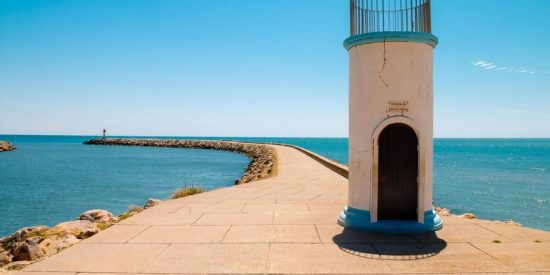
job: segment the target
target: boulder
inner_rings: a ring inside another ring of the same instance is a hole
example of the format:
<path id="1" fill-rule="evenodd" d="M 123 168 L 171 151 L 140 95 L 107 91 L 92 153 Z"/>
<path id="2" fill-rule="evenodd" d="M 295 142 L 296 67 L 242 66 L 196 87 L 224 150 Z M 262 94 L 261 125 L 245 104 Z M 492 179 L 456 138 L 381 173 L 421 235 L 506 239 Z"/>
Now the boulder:
<path id="1" fill-rule="evenodd" d="M 507 221 L 504 222 L 507 224 L 518 226 L 522 226 L 523 225 L 519 223 L 511 220 Z"/>
<path id="2" fill-rule="evenodd" d="M 8 264 L 12 261 L 12 255 L 8 252 L 10 251 L 3 251 L 1 252 L 0 253 L 0 267 L 4 266 Z"/>
<path id="3" fill-rule="evenodd" d="M 57 244 L 61 241 L 60 240 L 57 236 L 52 236 L 51 238 L 47 238 L 40 242 L 38 246 L 39 248 L 42 252 L 43 256 L 49 256 L 57 253 L 58 251 L 56 248 Z"/>
<path id="4" fill-rule="evenodd" d="M 67 233 L 75 236 L 79 239 L 83 239 L 87 238 L 96 234 L 99 230 L 95 223 L 88 220 L 76 220 L 74 221 L 64 222 L 57 225 L 52 229 L 58 231 L 63 231 Z"/>
<path id="5" fill-rule="evenodd" d="M 48 238 L 40 242 L 39 246 L 45 256 L 49 256 L 57 253 L 81 241 L 75 236 L 71 234 L 66 234 L 61 236 L 59 235 L 52 235 Z"/>
<path id="6" fill-rule="evenodd" d="M 49 228 L 45 226 L 33 226 L 31 227 L 26 227 L 18 230 L 10 235 L 0 239 L 0 266 L 5 266 L 14 261 L 18 261 L 33 260 L 44 256 L 44 252 L 40 249 L 39 245 L 44 239 Z"/>
<path id="7" fill-rule="evenodd" d="M 19 269 L 43 257 L 52 255 L 79 242 L 78 236 L 81 238 L 86 238 L 98 232 L 97 223 L 84 220 L 78 220 L 76 221 L 62 223 L 53 228 L 49 228 L 45 226 L 36 226 L 23 228 L 6 237 L 0 239 L 0 267 L 10 270 Z"/>
<path id="8" fill-rule="evenodd" d="M 6 141 L 0 141 L 0 152 L 7 151 L 12 151 L 16 149 L 10 142 Z"/>
<path id="9" fill-rule="evenodd" d="M 92 209 L 94 210 L 89 210 L 83 213 L 79 216 L 78 220 L 85 220 L 93 222 L 113 223 L 117 222 L 117 218 L 110 212 L 105 210 L 99 209 Z"/>
<path id="10" fill-rule="evenodd" d="M 66 236 L 58 241 L 55 246 L 56 252 L 59 252 L 79 242 L 80 240 L 75 236 L 70 234 Z"/>
<path id="11" fill-rule="evenodd" d="M 28 238 L 24 241 L 20 242 L 14 244 L 10 251 L 13 256 L 12 261 L 31 261 L 36 260 L 45 256 L 47 254 L 41 249 L 40 245 L 45 239 L 41 237 L 37 236 Z"/>
<path id="12" fill-rule="evenodd" d="M 28 235 L 24 238 L 19 235 L 11 238 L 8 246 L 10 251 L 3 250 L 5 246 L 0 249 L 0 267 L 4 265 L 4 269 L 17 269 L 18 267 L 22 267 L 28 264 L 24 261 L 35 261 L 43 257 L 53 255 L 73 245 L 79 241 L 75 236 L 66 232 L 58 227 L 57 228 L 41 230 L 33 235 Z M 29 232 L 28 228 L 17 233 Z M 9 262 L 15 262 L 19 264 L 10 264 Z"/>
<path id="13" fill-rule="evenodd" d="M 49 227 L 38 225 L 40 226 L 25 227 L 18 230 L 12 234 L 8 236 L 4 237 L 0 239 L 0 245 L 4 248 L 9 250 L 13 244 L 24 241 L 25 240 L 30 237 L 34 236 L 38 236 L 42 234 L 49 229 L 47 228 Z"/>
<path id="14" fill-rule="evenodd" d="M 464 213 L 464 214 L 457 216 L 459 217 L 469 219 L 477 219 L 477 216 L 475 214 L 471 213 Z"/>
<path id="15" fill-rule="evenodd" d="M 161 203 L 163 201 L 158 199 L 149 198 L 143 207 L 145 209 L 155 206 Z"/>
<path id="16" fill-rule="evenodd" d="M 435 210 L 438 215 L 443 216 L 449 216 L 451 215 L 451 211 L 449 209 L 445 208 L 435 207 Z"/>

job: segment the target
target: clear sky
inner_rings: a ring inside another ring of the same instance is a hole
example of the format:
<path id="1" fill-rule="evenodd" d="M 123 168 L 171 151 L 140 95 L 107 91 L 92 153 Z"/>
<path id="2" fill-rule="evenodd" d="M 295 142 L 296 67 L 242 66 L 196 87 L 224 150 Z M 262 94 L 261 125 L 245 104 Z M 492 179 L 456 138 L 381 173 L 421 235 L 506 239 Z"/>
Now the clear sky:
<path id="1" fill-rule="evenodd" d="M 341 42 L 349 35 L 349 3 L 344 0 L 115 0 L 74 0 L 60 1 L 38 0 L 0 0 L 0 134 L 97 134 L 106 127 L 112 135 L 241 136 L 297 136 L 346 137 L 348 126 L 348 59 Z M 550 137 L 550 1 L 546 0 L 432 0 L 432 31 L 441 40 L 435 51 L 434 89 L 435 97 L 435 137 Z"/>

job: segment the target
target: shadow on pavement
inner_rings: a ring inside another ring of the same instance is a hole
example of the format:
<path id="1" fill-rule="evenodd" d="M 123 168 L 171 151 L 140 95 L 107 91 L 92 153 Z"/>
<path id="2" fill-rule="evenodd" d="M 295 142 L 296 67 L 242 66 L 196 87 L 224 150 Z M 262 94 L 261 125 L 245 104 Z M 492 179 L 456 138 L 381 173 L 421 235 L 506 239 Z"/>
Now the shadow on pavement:
<path id="1" fill-rule="evenodd" d="M 412 260 L 432 257 L 438 254 L 447 247 L 447 243 L 443 240 L 438 238 L 434 232 L 415 235 L 392 235 L 388 234 L 372 233 L 347 229 L 345 229 L 339 234 L 334 236 L 333 240 L 339 247 L 344 252 L 361 257 L 376 259 L 399 260 Z"/>

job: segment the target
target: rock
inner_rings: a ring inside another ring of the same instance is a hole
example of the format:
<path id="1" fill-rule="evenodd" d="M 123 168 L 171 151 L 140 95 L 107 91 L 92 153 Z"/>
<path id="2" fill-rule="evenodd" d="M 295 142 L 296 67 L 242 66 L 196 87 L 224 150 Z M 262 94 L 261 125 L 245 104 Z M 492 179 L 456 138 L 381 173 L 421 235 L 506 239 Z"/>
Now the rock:
<path id="1" fill-rule="evenodd" d="M 11 235 L 0 239 L 0 267 L 4 265 L 4 269 L 17 269 L 27 265 L 26 261 L 35 261 L 43 257 L 55 254 L 66 248 L 80 241 L 72 234 L 79 234 L 82 236 L 88 236 L 97 231 L 96 223 L 88 221 L 75 221 L 61 224 L 53 228 L 49 228 L 44 226 L 38 226 L 22 228 Z"/>
<path id="2" fill-rule="evenodd" d="M 0 152 L 7 151 L 12 151 L 16 149 L 10 142 L 6 141 L 0 141 Z"/>
<path id="3" fill-rule="evenodd" d="M 60 241 L 58 237 L 54 237 L 45 239 L 41 242 L 40 242 L 38 246 L 42 253 L 42 257 L 45 256 L 49 256 L 57 253 L 59 251 L 55 248 Z"/>
<path id="4" fill-rule="evenodd" d="M 445 208 L 436 207 L 434 208 L 436 212 L 439 216 L 449 216 L 451 215 L 451 211 L 449 209 Z"/>
<path id="5" fill-rule="evenodd" d="M 71 234 L 67 234 L 63 236 L 53 235 L 49 238 L 48 238 L 41 242 L 39 246 L 46 257 L 57 253 L 81 241 L 75 236 Z"/>
<path id="6" fill-rule="evenodd" d="M 92 222 L 96 222 L 113 223 L 117 222 L 117 218 L 110 212 L 105 210 L 99 209 L 92 209 L 94 210 L 89 210 L 83 213 L 79 216 L 78 220 L 87 220 Z"/>
<path id="7" fill-rule="evenodd" d="M 52 229 L 46 230 L 41 233 L 40 236 L 32 236 L 18 242 L 11 243 L 10 250 L 0 253 L 0 266 L 8 266 L 6 268 L 15 268 L 19 266 L 24 266 L 27 264 L 21 265 L 9 265 L 10 262 L 35 261 L 46 256 L 53 255 L 70 246 L 80 241 L 75 236 L 62 231 L 57 228 L 56 230 Z"/>
<path id="8" fill-rule="evenodd" d="M 10 263 L 3 267 L 4 270 L 20 270 L 31 264 L 35 262 L 36 261 L 17 261 Z"/>
<path id="9" fill-rule="evenodd" d="M 507 221 L 504 222 L 507 224 L 509 224 L 517 226 L 521 226 L 523 225 L 519 223 L 511 220 Z"/>
<path id="10" fill-rule="evenodd" d="M 57 253 L 64 249 L 73 245 L 79 241 L 77 237 L 86 238 L 98 232 L 97 223 L 85 220 L 78 220 L 69 222 L 62 223 L 53 228 L 49 228 L 45 226 L 36 226 L 23 228 L 6 237 L 0 239 L 0 265 L 5 269 L 18 269 L 23 267 L 30 263 L 46 256 L 52 255 Z"/>
<path id="11" fill-rule="evenodd" d="M 83 239 L 87 238 L 96 234 L 99 230 L 95 223 L 87 220 L 74 220 L 76 221 L 71 221 L 58 224 L 52 229 L 58 231 L 64 231 L 75 236 L 79 239 Z"/>
<path id="12" fill-rule="evenodd" d="M 40 243 L 44 241 L 44 238 L 37 236 L 35 237 L 31 237 L 22 242 L 17 243 L 11 248 L 10 252 L 13 256 L 12 261 L 31 261 L 36 260 L 45 256 L 46 254 L 40 246 Z"/>
<path id="13" fill-rule="evenodd" d="M 449 216 L 451 215 L 451 211 L 447 209 L 442 209 L 439 213 L 440 216 Z"/>
<path id="14" fill-rule="evenodd" d="M 57 243 L 55 247 L 56 251 L 59 252 L 67 248 L 72 246 L 80 241 L 76 236 L 69 234 L 58 242 Z"/>
<path id="15" fill-rule="evenodd" d="M 9 250 L 13 244 L 24 241 L 28 238 L 30 237 L 37 236 L 42 234 L 49 229 L 47 228 L 49 227 L 38 225 L 40 226 L 25 227 L 18 230 L 12 234 L 3 238 L 0 239 L 0 243 L 5 249 Z"/>
<path id="16" fill-rule="evenodd" d="M 477 219 L 477 216 L 475 214 L 471 213 L 464 213 L 464 214 L 457 216 L 459 217 L 469 219 Z"/>
<path id="17" fill-rule="evenodd" d="M 143 207 L 145 209 L 155 206 L 161 203 L 163 201 L 158 199 L 149 198 Z"/>
<path id="18" fill-rule="evenodd" d="M 48 227 L 44 226 L 35 226 L 31 227 L 27 227 L 20 229 L 8 236 L 0 239 L 0 243 L 1 247 L 0 252 L 0 266 L 5 265 L 12 261 L 31 260 L 37 259 L 44 256 L 44 253 L 40 247 L 40 244 L 45 238 Z"/>
<path id="19" fill-rule="evenodd" d="M 8 264 L 12 261 L 12 255 L 8 252 L 10 251 L 2 251 L 0 254 L 0 267 L 4 266 Z"/>

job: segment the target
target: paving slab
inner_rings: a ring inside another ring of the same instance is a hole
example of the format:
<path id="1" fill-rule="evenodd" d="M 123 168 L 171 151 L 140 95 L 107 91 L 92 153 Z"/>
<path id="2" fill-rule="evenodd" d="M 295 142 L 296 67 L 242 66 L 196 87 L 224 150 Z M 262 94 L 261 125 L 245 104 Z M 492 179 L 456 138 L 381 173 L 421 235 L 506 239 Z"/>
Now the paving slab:
<path id="1" fill-rule="evenodd" d="M 318 234 L 314 225 L 236 225 L 231 227 L 223 241 L 225 243 L 321 243 Z"/>
<path id="2" fill-rule="evenodd" d="M 443 217 L 445 227 L 436 233 L 417 235 L 395 235 L 375 234 L 345 229 L 336 224 L 336 218 L 347 202 L 347 180 L 296 149 L 284 146 L 274 146 L 278 156 L 278 174 L 274 177 L 241 185 L 219 189 L 183 198 L 167 201 L 133 216 L 62 252 L 25 268 L 23 275 L 38 275 L 113 274 L 268 273 L 310 274 L 383 274 L 392 273 L 435 274 L 506 273 L 511 274 L 550 273 L 550 232 L 531 229 L 505 223 L 449 216 Z"/>
<path id="3" fill-rule="evenodd" d="M 413 236 L 421 242 L 503 242 L 512 241 L 509 238 L 486 229 L 478 224 L 473 223 L 469 224 L 446 224 L 443 229 L 435 232 L 435 234 L 425 234 L 415 235 Z"/>
<path id="4" fill-rule="evenodd" d="M 547 242 L 543 243 L 536 243 L 532 242 L 530 243 L 474 243 L 473 245 L 503 263 L 518 271 L 541 271 L 550 272 L 550 243 Z"/>
<path id="5" fill-rule="evenodd" d="M 166 214 L 148 213 L 148 210 L 143 212 L 139 213 L 132 217 L 124 220 L 118 224 L 125 225 L 188 225 L 192 224 L 198 220 L 203 214 L 199 212 L 193 213 L 170 213 Z"/>
<path id="6" fill-rule="evenodd" d="M 273 224 L 273 213 L 206 213 L 198 219 L 195 225 L 241 225 L 245 224 L 250 225 Z"/>
<path id="7" fill-rule="evenodd" d="M 139 234 L 149 227 L 149 225 L 129 225 L 117 224 L 112 226 L 107 230 L 103 231 L 102 234 L 97 234 L 89 238 L 84 240 L 83 243 L 125 243 Z"/>
<path id="8" fill-rule="evenodd" d="M 337 215 L 328 215 L 324 213 L 310 212 L 276 212 L 274 222 L 276 224 L 302 224 L 300 225 L 309 224 L 335 224 L 337 220 Z"/>
<path id="9" fill-rule="evenodd" d="M 369 273 L 391 273 L 392 269 L 388 266 L 386 262 L 375 259 L 363 258 L 344 251 L 337 245 L 333 244 L 272 244 L 269 255 L 269 265 L 268 272 L 273 273 L 298 274 L 312 274 L 316 273 L 329 274 L 334 274 L 338 273 L 343 274 L 358 273 L 356 274 Z M 371 245 L 365 244 L 362 249 L 374 251 L 374 249 Z"/>
<path id="10" fill-rule="evenodd" d="M 550 242 L 550 234 L 546 231 L 538 230 L 519 226 L 498 222 L 493 222 L 491 223 L 480 223 L 479 225 L 484 228 L 491 231 L 503 236 L 509 239 L 514 241 L 527 242 Z"/>
<path id="11" fill-rule="evenodd" d="M 342 205 L 345 205 L 345 203 L 326 202 L 327 201 L 319 202 L 311 201 L 307 204 L 309 211 L 314 212 L 321 212 L 335 214 L 339 214 L 342 210 Z"/>
<path id="12" fill-rule="evenodd" d="M 164 226 L 152 226 L 141 232 L 130 240 L 127 243 L 164 243 L 168 244 L 173 243 L 219 243 L 227 232 L 230 226 L 226 225 L 216 226 Z"/>
<path id="13" fill-rule="evenodd" d="M 222 201 L 218 203 L 190 203 L 185 205 L 181 207 L 176 211 L 177 213 L 184 212 L 196 212 L 203 213 L 214 212 L 218 213 L 222 212 L 237 213 L 241 212 L 245 205 L 245 203 L 226 203 Z"/>
<path id="14" fill-rule="evenodd" d="M 173 212 L 184 206 L 184 202 L 180 200 L 169 200 L 160 203 L 154 207 L 152 207 L 148 208 L 146 213 L 150 215 L 157 214 L 168 214 Z"/>
<path id="15" fill-rule="evenodd" d="M 37 271 L 90 272 L 140 272 L 160 254 L 169 245 L 161 244 L 78 244 L 66 250 L 43 261 L 36 263 L 25 268 L 25 271 Z"/>
<path id="16" fill-rule="evenodd" d="M 439 243 L 434 243 L 430 244 L 373 244 L 380 256 L 391 268 L 395 273 L 430 273 L 445 272 L 450 273 L 483 272 L 513 272 L 515 271 L 506 265 L 474 247 L 468 243 L 449 243 L 445 244 Z"/>
<path id="17" fill-rule="evenodd" d="M 300 212 L 309 211 L 308 205 L 305 203 L 266 203 L 262 204 L 258 203 L 248 203 L 242 210 L 242 212 Z"/>
<path id="18" fill-rule="evenodd" d="M 266 260 L 268 251 L 269 244 L 264 244 L 173 244 L 167 249 L 150 265 L 143 272 L 158 273 L 256 273 L 265 273 L 267 264 Z"/>

